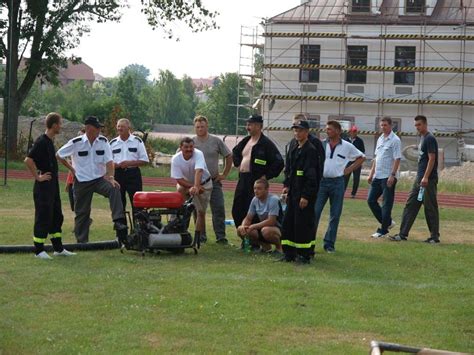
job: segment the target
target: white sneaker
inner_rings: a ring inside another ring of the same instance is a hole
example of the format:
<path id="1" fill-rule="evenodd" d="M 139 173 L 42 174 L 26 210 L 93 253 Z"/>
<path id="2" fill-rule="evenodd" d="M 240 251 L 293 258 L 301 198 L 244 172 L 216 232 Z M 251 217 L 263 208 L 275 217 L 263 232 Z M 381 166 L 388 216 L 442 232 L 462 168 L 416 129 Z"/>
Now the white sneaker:
<path id="1" fill-rule="evenodd" d="M 65 249 L 62 250 L 64 251 L 58 252 L 55 251 L 53 254 L 55 256 L 66 256 L 64 257 L 76 255 L 76 253 L 71 252 Z"/>
<path id="2" fill-rule="evenodd" d="M 376 239 L 385 237 L 387 235 L 385 235 L 381 233 L 377 232 L 373 234 L 372 233 L 371 237 Z"/>
<path id="3" fill-rule="evenodd" d="M 46 260 L 51 260 L 52 258 L 44 251 L 40 252 L 39 254 L 35 255 L 36 258 Z"/>
<path id="4" fill-rule="evenodd" d="M 395 227 L 396 223 L 392 220 L 390 226 L 387 228 L 390 230 Z"/>

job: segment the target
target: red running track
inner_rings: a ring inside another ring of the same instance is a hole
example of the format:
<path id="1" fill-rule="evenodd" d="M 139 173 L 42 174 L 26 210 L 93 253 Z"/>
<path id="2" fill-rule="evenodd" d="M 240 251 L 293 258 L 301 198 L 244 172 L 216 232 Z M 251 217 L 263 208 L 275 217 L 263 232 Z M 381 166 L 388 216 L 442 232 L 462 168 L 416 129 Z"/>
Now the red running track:
<path id="1" fill-rule="evenodd" d="M 440 206 L 447 207 L 453 207 L 474 208 L 474 195 L 446 194 L 438 194 L 438 202 Z M 158 189 L 162 187 L 175 187 L 176 183 L 174 179 L 168 178 L 144 177 L 143 180 L 144 185 L 156 187 Z M 31 175 L 28 171 L 16 170 L 8 170 L 8 178 L 15 179 L 31 179 Z M 405 203 L 408 195 L 408 192 L 401 191 L 396 193 L 395 200 L 396 203 Z M 360 188 L 355 199 L 362 200 L 367 200 L 368 189 Z M 223 186 L 225 191 L 231 191 L 235 190 L 236 182 L 234 181 L 224 181 Z M 272 183 L 270 189 L 272 193 L 280 194 L 283 186 L 279 183 Z M 65 173 L 60 173 L 60 180 L 65 181 L 67 174 Z M 350 193 L 346 193 L 346 198 L 350 198 Z M 0 172 L 3 177 L 3 168 Z"/>

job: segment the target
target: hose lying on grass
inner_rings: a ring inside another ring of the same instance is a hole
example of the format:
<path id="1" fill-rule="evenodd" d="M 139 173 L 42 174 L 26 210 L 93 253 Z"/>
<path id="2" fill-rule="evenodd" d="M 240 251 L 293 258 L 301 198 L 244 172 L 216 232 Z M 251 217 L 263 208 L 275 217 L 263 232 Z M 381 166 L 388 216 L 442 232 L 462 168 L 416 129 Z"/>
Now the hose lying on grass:
<path id="1" fill-rule="evenodd" d="M 107 241 L 102 241 L 86 243 L 78 243 L 64 244 L 64 247 L 68 250 L 72 251 L 79 250 L 83 251 L 100 250 L 116 249 L 121 248 L 117 240 L 109 240 Z M 33 253 L 35 249 L 33 245 L 0 245 L 0 253 Z M 52 245 L 45 245 L 45 250 L 49 252 L 53 250 Z"/>

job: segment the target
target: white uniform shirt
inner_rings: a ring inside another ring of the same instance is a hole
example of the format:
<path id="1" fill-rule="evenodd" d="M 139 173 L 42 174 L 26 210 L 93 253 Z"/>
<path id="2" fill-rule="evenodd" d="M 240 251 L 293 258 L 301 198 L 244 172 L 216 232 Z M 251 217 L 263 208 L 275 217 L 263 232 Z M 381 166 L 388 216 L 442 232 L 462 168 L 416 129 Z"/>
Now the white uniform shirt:
<path id="1" fill-rule="evenodd" d="M 392 131 L 386 139 L 383 133 L 378 139 L 376 145 L 375 154 L 376 164 L 374 178 L 381 179 L 385 179 L 391 176 L 394 161 L 402 158 L 401 147 L 401 142 L 398 136 Z M 396 177 L 398 177 L 399 173 L 397 170 Z"/>
<path id="2" fill-rule="evenodd" d="M 72 165 L 76 172 L 75 176 L 79 182 L 86 182 L 103 177 L 106 173 L 106 164 L 112 160 L 112 155 L 108 139 L 101 135 L 99 135 L 91 145 L 85 133 L 84 135 L 83 135 L 70 140 L 57 151 L 58 156 L 64 159 L 67 157 L 71 157 L 72 161 Z"/>
<path id="3" fill-rule="evenodd" d="M 130 134 L 127 140 L 123 141 L 119 136 L 110 141 L 111 148 L 113 157 L 113 161 L 118 164 L 124 161 L 140 161 L 149 162 L 149 160 L 144 143 L 140 138 Z"/>
<path id="4" fill-rule="evenodd" d="M 171 177 L 175 179 L 184 179 L 190 183 L 194 184 L 195 170 L 200 169 L 204 170 L 203 171 L 201 184 L 202 183 L 207 180 L 210 176 L 205 160 L 204 155 L 200 150 L 194 149 L 193 156 L 189 160 L 185 160 L 181 151 L 172 157 L 171 164 Z"/>
<path id="5" fill-rule="evenodd" d="M 351 143 L 341 139 L 339 143 L 332 150 L 328 139 L 323 142 L 326 158 L 324 164 L 324 169 L 323 178 L 331 178 L 342 177 L 347 164 L 352 161 L 360 157 L 365 157 L 365 155 L 360 151 Z"/>

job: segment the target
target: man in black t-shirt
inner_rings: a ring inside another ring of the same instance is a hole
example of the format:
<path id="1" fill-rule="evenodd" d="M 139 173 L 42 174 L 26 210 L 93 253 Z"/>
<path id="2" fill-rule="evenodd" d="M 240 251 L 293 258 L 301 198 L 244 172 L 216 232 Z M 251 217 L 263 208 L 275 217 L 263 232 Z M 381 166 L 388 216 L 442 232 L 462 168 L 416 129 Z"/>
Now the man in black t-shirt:
<path id="1" fill-rule="evenodd" d="M 51 258 L 44 249 L 44 243 L 49 233 L 50 234 L 55 256 L 71 256 L 76 254 L 64 249 L 62 242 L 62 231 L 63 217 L 60 198 L 58 176 L 58 166 L 55 154 L 55 148 L 53 142 L 54 137 L 60 132 L 62 121 L 62 117 L 57 113 L 49 113 L 46 118 L 46 132 L 38 137 L 28 155 L 24 161 L 35 180 L 33 195 L 35 207 L 35 215 L 34 234 L 33 239 L 35 247 L 35 254 L 37 258 L 47 260 Z"/>
<path id="2" fill-rule="evenodd" d="M 428 227 L 430 232 L 430 237 L 424 241 L 430 243 L 440 243 L 439 222 L 439 215 L 437 199 L 438 167 L 438 144 L 436 139 L 428 130 L 427 120 L 425 116 L 420 115 L 415 117 L 415 126 L 421 138 L 418 150 L 419 154 L 417 176 L 404 208 L 400 229 L 400 233 L 389 238 L 393 241 L 398 241 L 407 240 L 409 232 L 416 218 L 420 208 L 423 204 Z"/>

